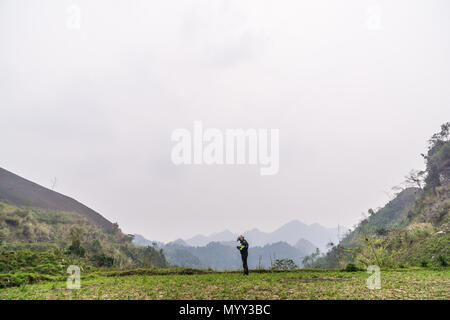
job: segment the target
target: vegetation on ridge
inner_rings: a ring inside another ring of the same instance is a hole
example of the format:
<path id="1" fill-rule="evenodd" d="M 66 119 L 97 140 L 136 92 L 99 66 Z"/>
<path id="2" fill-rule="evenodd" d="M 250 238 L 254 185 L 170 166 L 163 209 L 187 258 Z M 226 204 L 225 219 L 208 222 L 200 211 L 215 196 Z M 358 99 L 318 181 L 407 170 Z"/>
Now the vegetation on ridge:
<path id="1" fill-rule="evenodd" d="M 449 264 L 450 246 L 450 146 L 449 136 L 450 123 L 446 123 L 441 126 L 441 131 L 433 135 L 429 142 L 429 148 L 426 155 L 422 155 L 426 162 L 426 170 L 419 172 L 413 170 L 407 178 L 409 186 L 397 194 L 395 198 L 382 208 L 376 211 L 369 209 L 369 216 L 358 224 L 339 244 L 333 246 L 326 255 L 315 260 L 310 266 L 330 268 L 342 267 L 349 262 L 355 263 L 360 266 L 377 265 L 383 267 L 428 266 L 445 266 Z"/>

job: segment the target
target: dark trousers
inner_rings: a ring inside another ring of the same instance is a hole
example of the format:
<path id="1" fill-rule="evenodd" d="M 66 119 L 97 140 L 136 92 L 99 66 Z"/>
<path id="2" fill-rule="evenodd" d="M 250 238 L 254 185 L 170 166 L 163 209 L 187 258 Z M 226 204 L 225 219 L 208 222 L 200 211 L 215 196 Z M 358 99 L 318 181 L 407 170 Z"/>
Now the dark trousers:
<path id="1" fill-rule="evenodd" d="M 242 261 L 244 270 L 244 274 L 247 275 L 248 275 L 249 271 L 248 270 L 247 260 L 248 254 L 241 254 Z"/>

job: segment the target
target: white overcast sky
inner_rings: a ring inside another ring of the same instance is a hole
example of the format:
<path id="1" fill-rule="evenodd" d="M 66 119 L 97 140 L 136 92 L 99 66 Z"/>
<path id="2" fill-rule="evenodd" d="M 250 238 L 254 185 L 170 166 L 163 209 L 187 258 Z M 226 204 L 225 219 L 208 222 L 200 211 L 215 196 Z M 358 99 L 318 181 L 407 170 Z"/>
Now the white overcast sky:
<path id="1" fill-rule="evenodd" d="M 293 219 L 335 227 L 338 223 L 349 227 L 360 221 L 362 211 L 383 205 L 389 198 L 387 194 L 413 168 L 424 168 L 420 153 L 426 151 L 426 141 L 450 116 L 450 2 L 430 0 L 345 0 L 272 1 L 256 0 L 172 0 L 162 1 L 130 0 L 41 0 L 0 0 L 0 166 L 47 187 L 57 178 L 56 190 L 77 199 L 121 226 L 126 233 L 139 233 L 150 239 L 165 241 L 229 229 L 237 233 L 254 228 L 270 231 Z M 204 127 L 229 128 L 280 128 L 280 172 L 274 176 L 260 176 L 258 166 L 176 166 L 171 163 L 171 132 L 178 128 L 192 129 L 193 120 L 202 120 Z M 67 21 L 73 4 L 81 10 L 80 29 L 67 28 Z"/>

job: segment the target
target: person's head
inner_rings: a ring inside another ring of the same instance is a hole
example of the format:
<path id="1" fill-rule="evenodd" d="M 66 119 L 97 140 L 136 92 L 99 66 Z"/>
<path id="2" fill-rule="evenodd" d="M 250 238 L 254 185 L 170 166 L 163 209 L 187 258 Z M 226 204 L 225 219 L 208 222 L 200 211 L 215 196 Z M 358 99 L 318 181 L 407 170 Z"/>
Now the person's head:
<path id="1" fill-rule="evenodd" d="M 243 241 L 244 240 L 244 236 L 242 235 L 240 235 L 237 239 L 237 241 Z"/>

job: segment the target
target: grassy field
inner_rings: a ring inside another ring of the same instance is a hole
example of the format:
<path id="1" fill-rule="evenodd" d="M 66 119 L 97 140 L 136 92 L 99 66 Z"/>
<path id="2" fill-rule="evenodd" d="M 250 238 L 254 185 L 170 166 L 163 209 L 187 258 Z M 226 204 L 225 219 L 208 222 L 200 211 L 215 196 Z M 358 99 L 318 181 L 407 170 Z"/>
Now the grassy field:
<path id="1" fill-rule="evenodd" d="M 77 290 L 66 289 L 66 283 L 62 281 L 49 281 L 9 288 L 0 289 L 0 299 L 446 299 L 450 299 L 450 268 L 444 269 L 405 269 L 381 271 L 381 282 L 382 288 L 378 290 L 371 290 L 366 287 L 366 281 L 369 276 L 366 272 L 351 272 L 315 270 L 304 270 L 274 273 L 270 272 L 252 273 L 247 277 L 233 272 L 192 272 L 195 274 L 181 274 L 187 272 L 171 271 L 164 271 L 165 274 L 159 274 L 153 270 L 144 269 L 100 274 L 92 274 L 82 278 L 81 289 Z"/>

